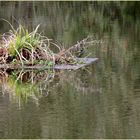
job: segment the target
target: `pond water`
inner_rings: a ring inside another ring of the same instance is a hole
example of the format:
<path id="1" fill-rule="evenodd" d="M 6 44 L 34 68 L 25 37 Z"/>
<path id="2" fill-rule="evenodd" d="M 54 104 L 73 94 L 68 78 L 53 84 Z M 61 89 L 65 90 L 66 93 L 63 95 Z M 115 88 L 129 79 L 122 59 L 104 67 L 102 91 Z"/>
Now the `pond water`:
<path id="1" fill-rule="evenodd" d="M 14 27 L 18 27 L 18 22 L 26 25 L 29 29 L 33 29 L 40 23 L 40 31 L 45 35 L 59 42 L 67 48 L 86 37 L 90 35 L 94 36 L 95 42 L 88 47 L 84 57 L 90 54 L 90 57 L 98 57 L 100 61 L 85 68 L 73 71 L 64 70 L 62 71 L 8 71 L 0 70 L 0 138 L 65 138 L 140 138 L 140 33 L 139 2 L 81 2 L 42 2 L 0 2 L 0 18 L 3 18 L 11 22 Z M 1 20 L 0 23 L 0 35 L 7 31 L 11 28 L 8 24 Z"/>

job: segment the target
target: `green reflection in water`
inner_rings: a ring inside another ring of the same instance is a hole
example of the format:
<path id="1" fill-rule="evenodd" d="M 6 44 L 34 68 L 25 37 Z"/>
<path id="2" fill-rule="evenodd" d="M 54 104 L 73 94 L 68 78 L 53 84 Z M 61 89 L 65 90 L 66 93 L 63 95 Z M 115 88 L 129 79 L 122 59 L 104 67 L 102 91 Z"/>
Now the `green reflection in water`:
<path id="1" fill-rule="evenodd" d="M 51 83 L 54 77 L 55 73 L 53 70 L 44 71 L 26 70 L 9 70 L 5 71 L 0 71 L 1 79 L 0 81 L 2 89 L 2 93 L 5 94 L 10 94 L 8 95 L 17 99 L 17 102 L 19 105 L 20 108 L 21 102 L 26 103 L 28 100 L 28 98 L 33 98 L 37 105 L 38 103 L 38 97 L 39 99 L 42 95 L 44 90 L 48 91 L 47 90 L 47 86 L 48 88 L 50 81 Z M 47 97 L 47 93 L 46 91 L 46 95 Z"/>

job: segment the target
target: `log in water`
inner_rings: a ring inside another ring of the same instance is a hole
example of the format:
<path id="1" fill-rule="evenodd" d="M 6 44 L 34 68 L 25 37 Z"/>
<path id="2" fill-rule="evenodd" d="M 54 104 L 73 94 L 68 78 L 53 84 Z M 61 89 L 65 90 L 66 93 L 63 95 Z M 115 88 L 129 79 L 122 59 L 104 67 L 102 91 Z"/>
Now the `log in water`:
<path id="1" fill-rule="evenodd" d="M 39 64 L 32 66 L 23 65 L 23 66 L 19 64 L 4 64 L 0 65 L 0 69 L 53 69 L 66 70 L 64 69 L 71 70 L 76 70 L 80 68 L 84 67 L 93 63 L 97 61 L 99 59 L 97 58 L 76 58 L 77 60 L 77 64 L 70 64 L 72 65 L 68 64 L 59 64 L 52 66 L 47 66 Z"/>

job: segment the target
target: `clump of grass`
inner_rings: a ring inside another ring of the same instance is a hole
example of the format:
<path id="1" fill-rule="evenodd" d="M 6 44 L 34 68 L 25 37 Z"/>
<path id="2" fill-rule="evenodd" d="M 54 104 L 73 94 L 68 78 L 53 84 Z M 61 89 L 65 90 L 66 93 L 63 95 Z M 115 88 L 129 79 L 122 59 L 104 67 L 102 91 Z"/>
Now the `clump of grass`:
<path id="1" fill-rule="evenodd" d="M 2 36 L 2 47 L 0 47 L 0 63 L 4 63 L 21 64 L 22 66 L 27 65 L 36 65 L 38 62 L 38 64 L 53 65 L 57 63 L 61 64 L 64 63 L 75 64 L 76 62 L 75 56 L 75 52 L 81 50 L 81 48 L 84 49 L 82 48 L 84 47 L 80 47 L 85 45 L 88 38 L 84 39 L 73 46 L 66 50 L 61 46 L 58 45 L 52 41 L 53 40 L 48 38 L 48 37 L 41 35 L 43 34 L 38 33 L 38 29 L 40 25 L 39 25 L 31 32 L 29 32 L 29 30 L 23 26 L 21 24 L 16 30 L 6 19 L 5 21 L 11 26 L 11 30 L 7 33 L 4 33 Z M 57 47 L 58 51 L 59 49 L 58 53 L 55 53 L 50 49 L 52 45 L 56 47 Z"/>
<path id="2" fill-rule="evenodd" d="M 50 49 L 50 39 L 46 38 L 48 37 L 43 36 L 37 32 L 39 27 L 39 25 L 31 32 L 27 31 L 29 30 L 27 29 L 21 25 L 15 30 L 13 26 L 8 22 L 11 26 L 12 30 L 9 31 L 9 32 L 2 35 L 2 40 L 3 48 L 6 48 L 8 55 L 9 58 L 12 58 L 12 60 L 20 61 L 23 66 L 25 64 L 23 63 L 30 64 L 34 64 L 34 61 L 37 60 L 48 60 L 54 63 L 55 63 L 54 54 Z"/>

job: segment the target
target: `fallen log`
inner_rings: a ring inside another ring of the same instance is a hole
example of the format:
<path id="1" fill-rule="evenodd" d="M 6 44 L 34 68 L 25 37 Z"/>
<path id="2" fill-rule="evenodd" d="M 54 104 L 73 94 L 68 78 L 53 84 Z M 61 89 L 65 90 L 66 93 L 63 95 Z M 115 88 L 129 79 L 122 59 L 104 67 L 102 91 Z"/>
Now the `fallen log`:
<path id="1" fill-rule="evenodd" d="M 71 70 L 76 70 L 78 69 L 89 65 L 92 64 L 98 60 L 98 58 L 76 58 L 76 62 L 78 63 L 74 64 L 58 64 L 51 66 L 39 64 L 33 65 L 29 65 L 13 64 L 2 64 L 0 65 L 0 69 L 42 69 L 40 70 L 44 69 L 42 70 L 49 69 L 53 69 L 66 70 L 64 69 Z"/>

